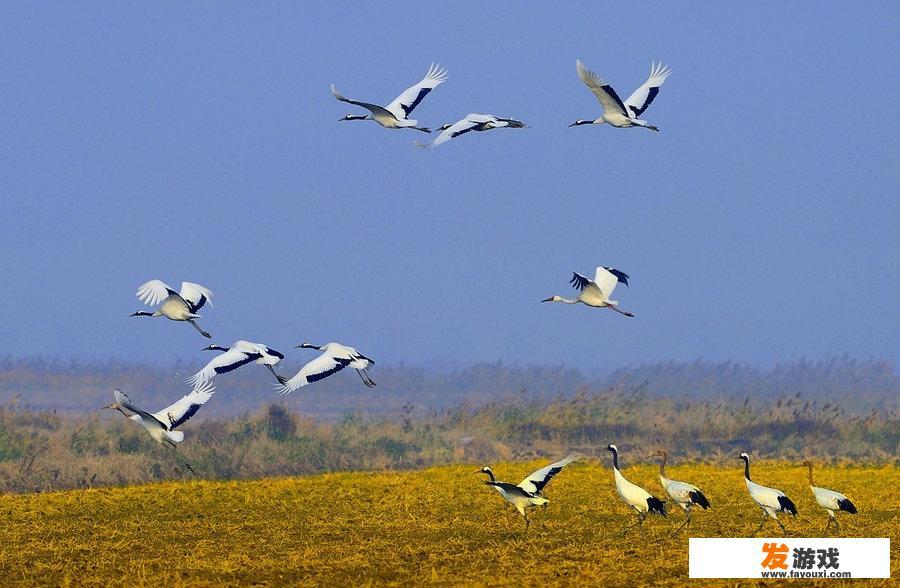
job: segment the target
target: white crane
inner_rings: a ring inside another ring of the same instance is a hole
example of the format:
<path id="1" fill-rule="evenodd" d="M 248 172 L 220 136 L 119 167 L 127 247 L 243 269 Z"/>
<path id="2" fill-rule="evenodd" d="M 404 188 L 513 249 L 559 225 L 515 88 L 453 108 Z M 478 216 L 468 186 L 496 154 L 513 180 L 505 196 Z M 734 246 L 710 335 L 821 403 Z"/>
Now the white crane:
<path id="1" fill-rule="evenodd" d="M 673 500 L 684 510 L 686 515 L 685 520 L 674 533 L 678 533 L 686 525 L 691 524 L 691 509 L 696 505 L 705 510 L 710 507 L 710 503 L 703 493 L 695 486 L 685 482 L 670 479 L 666 477 L 665 467 L 667 462 L 667 454 L 664 450 L 659 450 L 654 454 L 647 458 L 657 457 L 661 457 L 662 460 L 659 467 L 659 478 L 661 483 L 669 497 Z"/>
<path id="2" fill-rule="evenodd" d="M 500 128 L 527 128 L 526 124 L 517 120 L 482 114 L 470 113 L 464 118 L 454 124 L 444 124 L 438 129 L 442 131 L 432 142 L 425 143 L 414 142 L 417 148 L 433 148 L 470 131 L 480 132 Z"/>
<path id="3" fill-rule="evenodd" d="M 814 484 L 812 472 L 813 465 L 809 460 L 802 462 L 808 469 L 809 484 L 816 501 L 821 507 L 827 511 L 829 519 L 823 532 L 827 532 L 831 525 L 835 524 L 839 531 L 841 527 L 835 515 L 836 511 L 844 511 L 855 515 L 858 511 L 854 504 L 843 494 L 826 488 L 818 487 Z"/>
<path id="4" fill-rule="evenodd" d="M 219 351 L 223 352 L 211 360 L 206 366 L 191 377 L 188 382 L 192 384 L 200 385 L 215 378 L 217 375 L 229 372 L 254 361 L 258 364 L 264 365 L 282 385 L 287 383 L 287 379 L 276 373 L 273 366 L 277 365 L 284 358 L 283 354 L 263 344 L 239 340 L 229 348 L 218 345 L 209 345 L 203 351 Z"/>
<path id="5" fill-rule="evenodd" d="M 624 529 L 623 536 L 634 526 L 639 526 L 642 533 L 644 520 L 648 514 L 656 514 L 663 517 L 668 515 L 663 501 L 655 497 L 639 486 L 629 481 L 621 474 L 618 464 L 618 451 L 615 445 L 611 444 L 606 447 L 613 455 L 614 478 L 617 492 L 624 502 L 636 512 L 638 520 Z"/>
<path id="6" fill-rule="evenodd" d="M 416 84 L 405 91 L 386 107 L 346 98 L 332 85 L 330 90 L 337 100 L 359 106 L 370 111 L 369 115 L 359 115 L 349 114 L 338 120 L 342 121 L 359 120 L 373 120 L 385 128 L 395 129 L 410 128 L 429 133 L 431 129 L 424 127 L 418 127 L 418 121 L 407 118 L 413 111 L 432 90 L 447 79 L 447 71 L 436 64 L 432 64 L 425 77 Z"/>
<path id="7" fill-rule="evenodd" d="M 501 496 L 515 507 L 525 520 L 527 529 L 530 524 L 526 509 L 538 506 L 546 506 L 550 502 L 541 495 L 541 493 L 546 484 L 568 464 L 578 460 L 581 456 L 577 453 L 573 453 L 561 460 L 548 465 L 530 474 L 517 485 L 505 482 L 497 481 L 491 468 L 487 466 L 482 467 L 477 473 L 483 473 L 488 475 L 490 479 L 483 482 L 494 488 Z"/>
<path id="8" fill-rule="evenodd" d="M 556 462 L 550 464 L 532 473 L 520 482 L 518 486 L 529 493 L 537 495 L 541 495 L 543 489 L 550 480 L 555 476 L 567 465 L 573 462 L 581 459 L 581 455 L 575 452 Z M 490 467 L 485 466 L 476 473 L 484 473 L 489 475 L 491 481 L 496 481 L 495 477 Z"/>
<path id="9" fill-rule="evenodd" d="M 577 60 L 576 65 L 577 72 L 580 78 L 596 97 L 603 107 L 603 113 L 599 118 L 592 120 L 577 120 L 569 126 L 575 126 L 607 123 L 618 128 L 641 127 L 658 132 L 658 128 L 638 118 L 649 106 L 657 95 L 660 88 L 672 71 L 661 64 L 652 63 L 649 77 L 645 83 L 641 86 L 623 103 L 613 88 L 598 75 L 587 68 L 581 61 Z"/>
<path id="10" fill-rule="evenodd" d="M 749 493 L 752 499 L 763 511 L 763 516 L 758 528 L 754 531 L 754 535 L 762 529 L 767 519 L 772 518 L 780 527 L 784 535 L 788 534 L 785 527 L 777 517 L 777 512 L 785 512 L 795 517 L 797 516 L 797 510 L 795 505 L 782 491 L 755 483 L 750 478 L 750 457 L 745 451 L 738 456 L 745 462 L 745 482 Z"/>
<path id="11" fill-rule="evenodd" d="M 138 311 L 129 316 L 141 316 L 156 317 L 163 316 L 174 321 L 187 321 L 206 338 L 212 338 L 209 333 L 200 328 L 194 320 L 201 317 L 197 312 L 208 300 L 211 306 L 212 292 L 207 288 L 198 284 L 189 282 L 182 282 L 181 291 L 177 292 L 159 279 L 154 279 L 141 285 L 136 293 L 138 297 L 146 306 L 160 305 L 154 312 Z"/>
<path id="12" fill-rule="evenodd" d="M 375 384 L 365 370 L 376 362 L 363 355 L 356 349 L 333 342 L 320 346 L 305 342 L 295 347 L 302 348 L 316 349 L 323 352 L 319 357 L 309 362 L 300 369 L 297 374 L 285 382 L 280 388 L 281 394 L 287 394 L 309 384 L 323 379 L 347 367 L 355 369 L 366 386 L 375 388 Z"/>
<path id="13" fill-rule="evenodd" d="M 212 380 L 196 387 L 188 394 L 169 406 L 155 413 L 150 413 L 134 405 L 126 394 L 119 389 L 114 390 L 115 401 L 102 409 L 115 409 L 131 420 L 141 425 L 155 441 L 168 449 L 171 453 L 176 472 L 180 475 L 174 456 L 180 457 L 187 469 L 194 472 L 184 457 L 178 451 L 176 445 L 184 439 L 184 432 L 174 430 L 191 418 L 212 396 L 216 387 Z"/>
<path id="14" fill-rule="evenodd" d="M 569 283 L 581 292 L 575 299 L 568 299 L 555 295 L 540 302 L 560 302 L 568 304 L 582 303 L 588 306 L 599 308 L 608 308 L 629 317 L 634 317 L 632 313 L 617 309 L 618 301 L 609 299 L 618 282 L 628 285 L 628 275 L 616 269 L 601 266 L 596 269 L 595 278 L 591 280 L 575 272 Z"/>

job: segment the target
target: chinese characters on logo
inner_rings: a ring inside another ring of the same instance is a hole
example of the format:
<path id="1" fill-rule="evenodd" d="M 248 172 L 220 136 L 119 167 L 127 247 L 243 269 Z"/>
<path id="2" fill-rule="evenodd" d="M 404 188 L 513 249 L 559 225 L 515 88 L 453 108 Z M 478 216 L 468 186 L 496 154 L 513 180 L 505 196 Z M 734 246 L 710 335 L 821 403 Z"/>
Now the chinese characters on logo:
<path id="1" fill-rule="evenodd" d="M 766 554 L 761 564 L 762 568 L 767 568 L 771 570 L 780 569 L 788 569 L 786 563 L 788 552 L 788 548 L 786 544 L 767 543 L 763 543 L 762 551 Z"/>
<path id="2" fill-rule="evenodd" d="M 794 547 L 792 553 L 792 568 L 797 570 L 828 569 L 839 569 L 839 550 L 834 547 L 826 549 L 814 549 L 806 547 Z M 771 570 L 788 570 L 787 559 L 789 552 L 789 547 L 783 543 L 764 543 L 762 547 L 764 557 L 761 563 L 761 567 Z"/>

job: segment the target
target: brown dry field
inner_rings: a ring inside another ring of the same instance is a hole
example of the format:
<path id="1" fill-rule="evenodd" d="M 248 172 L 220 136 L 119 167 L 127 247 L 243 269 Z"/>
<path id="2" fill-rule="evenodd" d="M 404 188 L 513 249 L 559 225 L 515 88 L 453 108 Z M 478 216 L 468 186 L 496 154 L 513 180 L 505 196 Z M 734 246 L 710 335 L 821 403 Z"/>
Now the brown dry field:
<path id="1" fill-rule="evenodd" d="M 536 511 L 528 533 L 517 513 L 475 475 L 476 465 L 442 467 L 408 472 L 346 473 L 237 482 L 190 481 L 0 497 L 0 582 L 9 585 L 360 585 L 460 584 L 475 585 L 681 585 L 687 583 L 687 533 L 672 537 L 674 525 L 681 522 L 680 508 L 667 519 L 650 518 L 644 536 L 631 532 L 624 541 L 620 532 L 633 518 L 615 494 L 611 471 L 606 460 L 572 465 L 551 482 L 545 493 L 552 502 L 546 512 Z M 817 471 L 817 483 L 844 492 L 856 502 L 861 514 L 841 517 L 844 536 L 892 538 L 892 570 L 897 570 L 900 527 L 900 476 L 894 466 L 822 466 Z M 696 514 L 690 536 L 747 536 L 755 528 L 759 512 L 746 493 L 739 461 L 723 465 L 669 464 L 669 475 L 697 484 L 708 495 L 713 508 Z M 806 485 L 803 468 L 791 463 L 754 463 L 754 479 L 783 489 L 797 504 L 801 516 L 784 521 L 793 537 L 819 536 L 826 520 Z M 653 465 L 626 467 L 623 473 L 658 496 L 661 492 Z M 546 462 L 492 464 L 499 479 L 515 482 Z M 774 582 L 690 581 L 691 585 L 760 586 Z M 889 585 L 891 580 L 853 581 L 853 585 Z M 824 586 L 850 585 L 850 581 L 823 581 Z M 769 536 L 779 536 L 773 523 L 768 529 Z"/>

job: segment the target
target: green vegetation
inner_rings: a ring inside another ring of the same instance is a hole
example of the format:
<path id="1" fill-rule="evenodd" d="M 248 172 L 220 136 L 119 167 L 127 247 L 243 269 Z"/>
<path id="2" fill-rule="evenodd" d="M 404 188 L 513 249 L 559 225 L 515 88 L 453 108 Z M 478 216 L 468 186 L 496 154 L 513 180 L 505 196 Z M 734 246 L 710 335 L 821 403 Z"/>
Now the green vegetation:
<path id="1" fill-rule="evenodd" d="M 449 464 L 559 457 L 575 449 L 589 455 L 601 455 L 607 443 L 614 441 L 628 453 L 643 455 L 663 446 L 676 458 L 724 464 L 741 450 L 751 451 L 754 457 L 798 461 L 808 458 L 837 462 L 896 464 L 900 449 L 900 423 L 895 413 L 874 411 L 855 416 L 829 403 L 820 404 L 797 395 L 773 399 L 741 399 L 700 402 L 683 398 L 651 399 L 640 391 L 622 395 L 617 392 L 583 394 L 549 403 L 518 401 L 492 403 L 475 408 L 464 407 L 422 415 L 406 410 L 395 416 L 365 417 L 353 412 L 336 422 L 317 422 L 273 403 L 254 415 L 224 419 L 199 415 L 185 427 L 186 441 L 179 447 L 201 479 L 242 479 L 354 470 L 409 469 Z M 169 455 L 138 426 L 115 413 L 74 415 L 0 407 L 0 491 L 42 491 L 150 482 L 176 478 Z"/>

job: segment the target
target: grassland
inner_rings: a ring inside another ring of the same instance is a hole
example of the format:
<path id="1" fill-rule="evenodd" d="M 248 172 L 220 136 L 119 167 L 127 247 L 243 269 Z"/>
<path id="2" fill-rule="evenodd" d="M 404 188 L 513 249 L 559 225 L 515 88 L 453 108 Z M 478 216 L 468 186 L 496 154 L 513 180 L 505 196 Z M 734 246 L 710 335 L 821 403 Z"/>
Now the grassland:
<path id="1" fill-rule="evenodd" d="M 476 463 L 404 472 L 346 473 L 232 482 L 189 481 L 47 493 L 0 495 L 0 582 L 19 585 L 274 584 L 514 584 L 681 585 L 687 577 L 687 533 L 672 538 L 673 525 L 681 522 L 681 514 L 648 521 L 643 543 L 635 533 L 623 542 L 620 532 L 632 517 L 616 496 L 607 462 L 576 464 L 556 478 L 547 489 L 550 509 L 536 512 L 531 529 L 526 533 L 520 517 L 474 474 Z M 891 537 L 893 570 L 900 561 L 900 476 L 895 466 L 844 466 L 820 467 L 817 483 L 845 491 L 860 508 L 858 517 L 842 517 L 845 536 Z M 712 501 L 712 509 L 694 516 L 692 536 L 745 536 L 755 528 L 759 512 L 746 495 L 737 459 L 715 465 L 670 464 L 670 475 L 700 485 Z M 792 536 L 820 536 L 825 515 L 813 502 L 801 468 L 794 464 L 755 462 L 755 478 L 778 485 L 796 501 L 801 517 L 785 522 Z M 660 494 L 654 466 L 646 464 L 625 468 L 625 476 Z M 517 481 L 543 462 L 492 464 L 500 479 Z M 622 455 L 625 462 L 635 462 L 635 455 Z M 870 585 L 888 585 L 890 581 L 869 581 Z"/>
<path id="2" fill-rule="evenodd" d="M 900 464 L 900 417 L 895 410 L 866 410 L 861 413 L 797 394 L 786 397 L 721 399 L 696 402 L 683 397 L 650 399 L 639 390 L 624 393 L 614 390 L 596 394 L 579 393 L 547 404 L 525 401 L 496 402 L 416 416 L 411 409 L 388 418 L 349 413 L 338 422 L 320 422 L 290 410 L 283 404 L 269 404 L 255 414 L 231 418 L 210 417 L 201 412 L 185 426 L 186 438 L 180 449 L 203 478 L 225 480 L 308 475 L 325 472 L 420 469 L 462 463 L 521 461 L 545 458 L 573 450 L 599 456 L 611 438 L 634 454 L 645 455 L 663 446 L 686 461 L 724 462 L 740 451 L 750 451 L 754 458 L 800 462 L 809 457 L 830 462 Z M 141 484 L 177 478 L 168 455 L 139 426 L 110 410 L 78 415 L 0 405 L 0 492 L 30 492 Z"/>

